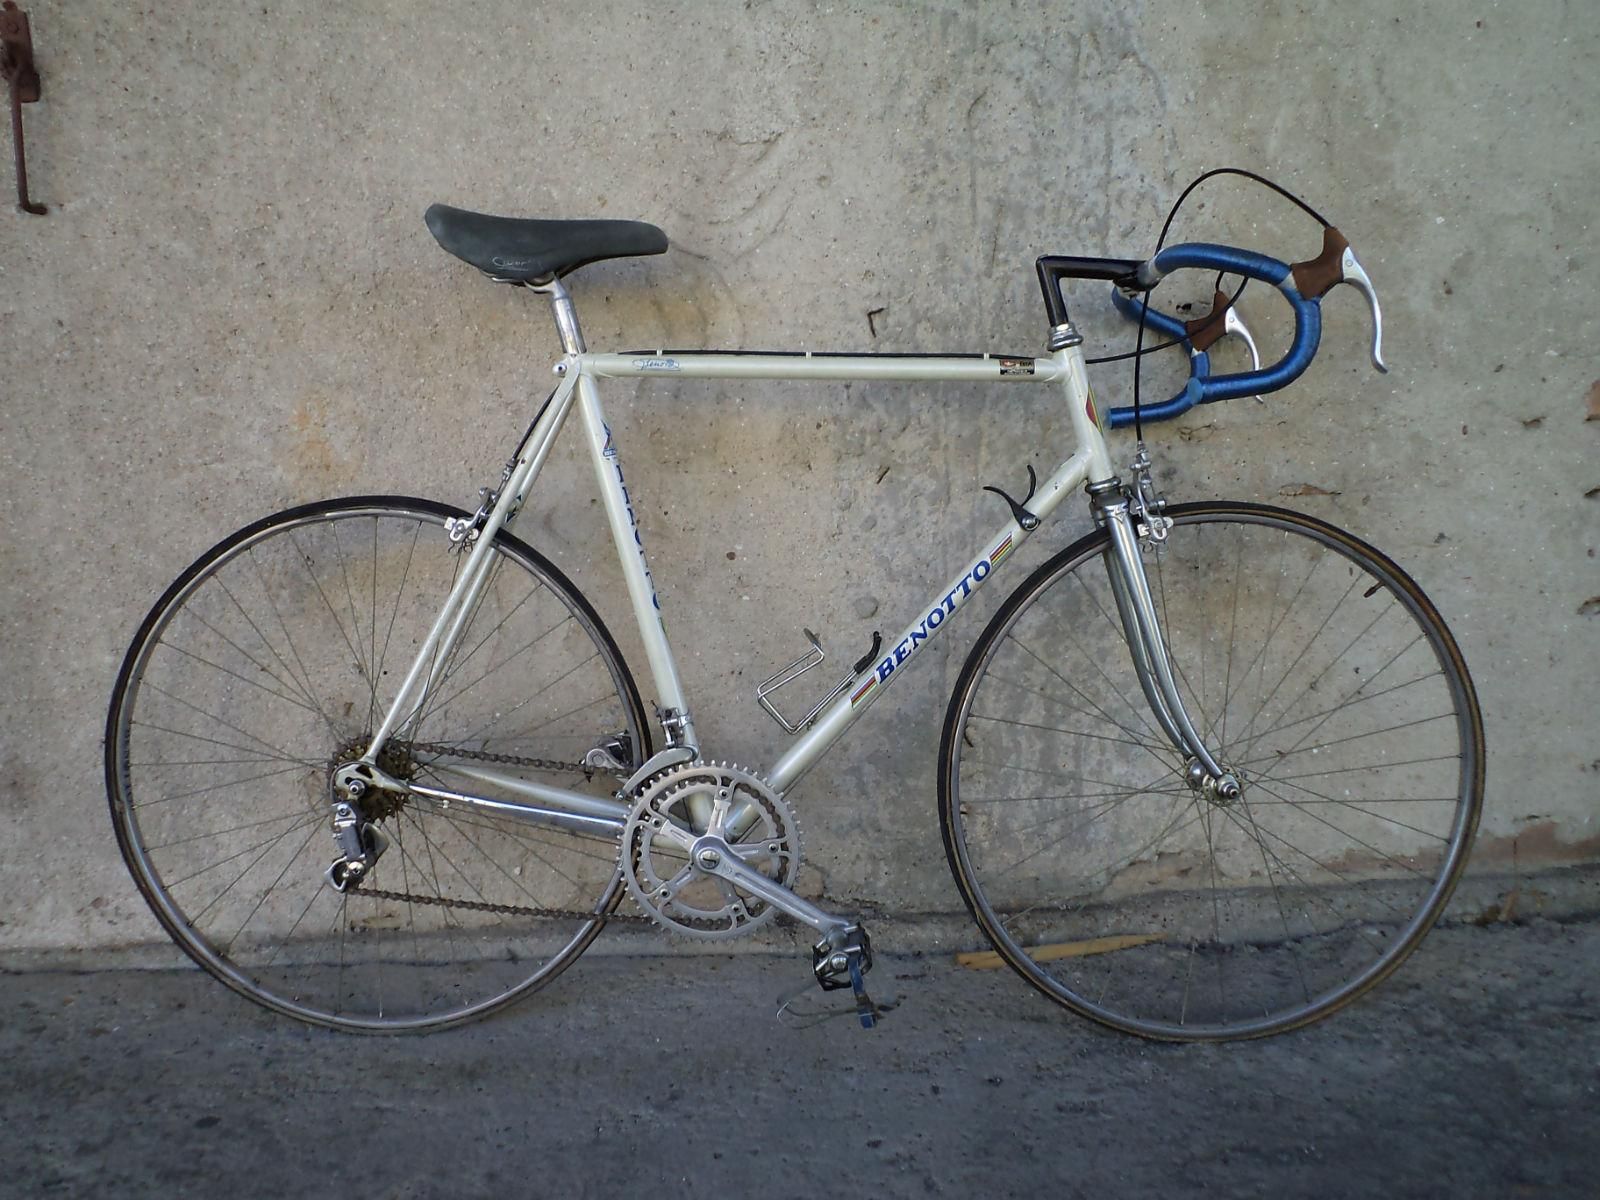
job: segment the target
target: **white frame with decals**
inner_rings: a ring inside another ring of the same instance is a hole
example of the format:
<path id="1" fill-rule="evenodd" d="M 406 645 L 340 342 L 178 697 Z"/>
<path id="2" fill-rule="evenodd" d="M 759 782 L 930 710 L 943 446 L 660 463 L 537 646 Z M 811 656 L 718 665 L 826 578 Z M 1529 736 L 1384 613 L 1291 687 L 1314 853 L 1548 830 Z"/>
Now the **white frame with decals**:
<path id="1" fill-rule="evenodd" d="M 1034 520 L 1009 519 L 984 541 L 979 552 L 918 610 L 918 615 L 868 668 L 861 670 L 764 775 L 779 792 L 787 790 L 834 745 L 943 625 L 993 573 L 995 566 L 1047 518 L 1073 489 L 1114 476 L 1079 345 L 1040 358 L 985 354 L 962 356 L 868 355 L 696 351 L 692 352 L 586 353 L 574 329 L 567 355 L 553 368 L 561 381 L 534 425 L 482 525 L 455 584 L 362 759 L 372 764 L 386 742 L 422 704 L 488 580 L 492 536 L 515 519 L 574 405 L 579 408 L 600 495 L 650 669 L 668 746 L 700 749 L 692 713 L 662 621 L 661 610 L 614 437 L 601 408 L 597 380 L 622 378 L 757 379 L 800 381 L 931 381 L 1060 384 L 1078 446 L 1037 488 L 1025 507 Z M 574 814 L 602 833 L 626 820 L 626 805 L 473 764 L 471 779 L 527 800 L 529 821 L 557 820 L 562 813 Z M 453 799 L 506 811 L 506 802 L 463 793 Z"/>

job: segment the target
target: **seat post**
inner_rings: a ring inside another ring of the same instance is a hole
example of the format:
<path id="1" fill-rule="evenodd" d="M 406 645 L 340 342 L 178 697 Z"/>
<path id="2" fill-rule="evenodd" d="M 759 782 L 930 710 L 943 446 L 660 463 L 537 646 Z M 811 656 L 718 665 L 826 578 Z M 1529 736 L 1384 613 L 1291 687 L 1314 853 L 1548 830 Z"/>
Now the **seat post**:
<path id="1" fill-rule="evenodd" d="M 564 353 L 575 355 L 584 353 L 586 348 L 579 324 L 575 308 L 569 293 L 558 276 L 552 276 L 548 281 L 541 283 L 534 282 L 527 285 L 533 290 L 548 296 Z"/>

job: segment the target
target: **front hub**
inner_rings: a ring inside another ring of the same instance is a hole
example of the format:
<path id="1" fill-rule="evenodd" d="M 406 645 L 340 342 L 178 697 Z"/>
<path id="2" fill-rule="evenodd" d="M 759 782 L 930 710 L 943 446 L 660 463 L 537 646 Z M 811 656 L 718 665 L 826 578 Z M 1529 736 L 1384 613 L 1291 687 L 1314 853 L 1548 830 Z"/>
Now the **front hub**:
<path id="1" fill-rule="evenodd" d="M 1185 781 L 1191 789 L 1197 792 L 1208 802 L 1219 807 L 1229 807 L 1241 800 L 1243 793 L 1243 779 L 1240 773 L 1224 767 L 1222 775 L 1212 776 L 1197 759 L 1191 759 L 1186 766 Z"/>

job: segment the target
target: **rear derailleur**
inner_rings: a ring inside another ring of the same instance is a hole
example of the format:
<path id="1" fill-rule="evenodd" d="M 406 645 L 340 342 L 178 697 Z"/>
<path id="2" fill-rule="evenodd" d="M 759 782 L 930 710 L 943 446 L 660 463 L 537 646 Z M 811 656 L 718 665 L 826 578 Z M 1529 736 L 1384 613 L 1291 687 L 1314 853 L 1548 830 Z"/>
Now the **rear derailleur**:
<path id="1" fill-rule="evenodd" d="M 332 785 L 332 834 L 341 856 L 332 863 L 325 873 L 325 879 L 334 890 L 343 893 L 356 886 L 369 874 L 389 845 L 389 841 L 375 822 L 368 820 L 362 809 L 361 800 L 371 787 L 366 781 L 345 770 L 337 773 Z"/>

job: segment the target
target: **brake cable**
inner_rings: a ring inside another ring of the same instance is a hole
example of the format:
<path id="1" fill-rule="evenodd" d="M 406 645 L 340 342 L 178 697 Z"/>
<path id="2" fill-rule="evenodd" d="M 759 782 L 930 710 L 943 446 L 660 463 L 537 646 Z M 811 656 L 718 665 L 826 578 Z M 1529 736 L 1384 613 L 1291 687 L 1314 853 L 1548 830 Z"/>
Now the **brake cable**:
<path id="1" fill-rule="evenodd" d="M 1196 177 L 1183 191 L 1171 207 L 1160 232 L 1152 260 L 1162 249 L 1176 215 L 1192 192 L 1209 179 L 1222 175 L 1236 175 L 1260 184 L 1292 202 L 1326 229 L 1330 227 L 1329 222 L 1301 198 L 1269 179 L 1248 170 L 1223 166 L 1207 171 Z M 1134 359 L 1133 408 L 1136 439 L 1142 442 L 1142 431 L 1140 391 L 1142 356 L 1177 343 L 1169 342 L 1146 351 L 1143 346 L 1149 303 L 1149 290 L 1141 295 L 1140 317 L 1134 352 L 1097 361 L 1112 361 L 1130 357 Z M 1229 307 L 1239 298 L 1248 282 L 1247 278 L 1229 300 Z M 1218 273 L 1219 292 L 1222 275 Z"/>

